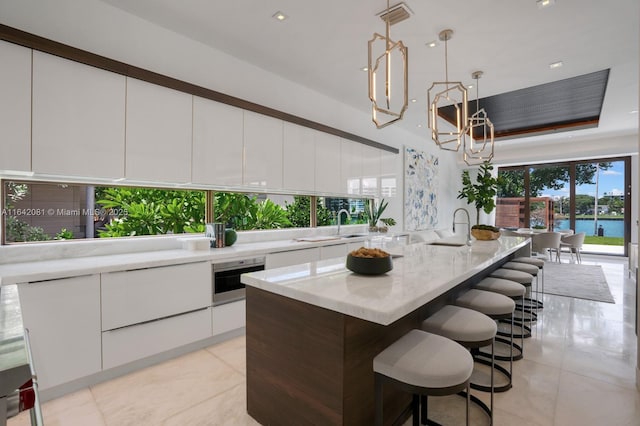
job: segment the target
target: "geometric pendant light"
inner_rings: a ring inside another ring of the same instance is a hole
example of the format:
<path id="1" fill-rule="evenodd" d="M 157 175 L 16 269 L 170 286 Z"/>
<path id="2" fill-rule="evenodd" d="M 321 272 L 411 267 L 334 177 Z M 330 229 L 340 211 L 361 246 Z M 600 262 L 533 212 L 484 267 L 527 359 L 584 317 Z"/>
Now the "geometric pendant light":
<path id="1" fill-rule="evenodd" d="M 453 37 L 453 30 L 447 29 L 439 32 L 439 39 L 445 43 L 445 82 L 434 82 L 428 90 L 428 95 L 427 99 L 428 105 L 428 125 L 431 130 L 433 140 L 441 149 L 453 151 L 458 151 L 462 141 L 464 140 L 468 121 L 467 103 L 468 99 L 467 90 L 461 82 L 448 82 L 448 59 L 447 42 Z M 446 121 L 440 113 L 440 109 L 449 106 L 453 106 L 455 111 L 453 122 Z"/>
<path id="2" fill-rule="evenodd" d="M 372 119 L 378 129 L 385 127 L 403 118 L 408 106 L 408 50 L 402 41 L 394 42 L 390 37 L 390 30 L 391 22 L 389 10 L 389 0 L 387 0 L 387 6 L 386 13 L 380 16 L 385 21 L 386 31 L 385 37 L 375 32 L 372 39 L 368 41 L 368 71 L 369 97 L 372 103 Z"/>
<path id="3" fill-rule="evenodd" d="M 478 165 L 491 160 L 494 155 L 494 126 L 488 116 L 484 108 L 480 109 L 479 104 L 479 79 L 483 76 L 483 71 L 476 71 L 472 73 L 472 78 L 476 80 L 476 105 L 475 112 L 469 117 L 468 128 L 468 140 L 464 138 L 464 152 L 463 156 L 464 160 L 467 165 Z"/>

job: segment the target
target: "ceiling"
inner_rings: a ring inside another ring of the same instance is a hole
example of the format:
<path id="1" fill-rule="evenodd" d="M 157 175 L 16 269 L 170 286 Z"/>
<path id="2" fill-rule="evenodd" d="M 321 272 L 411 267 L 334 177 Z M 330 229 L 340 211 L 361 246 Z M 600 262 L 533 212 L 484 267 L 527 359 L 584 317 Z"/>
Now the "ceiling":
<path id="1" fill-rule="evenodd" d="M 426 44 L 437 39 L 440 31 L 449 27 L 456 33 L 448 43 L 449 80 L 472 84 L 471 72 L 478 70 L 485 72 L 480 83 L 480 97 L 487 97 L 604 70 L 610 69 L 600 120 L 597 127 L 550 134 L 499 140 L 499 144 L 518 144 L 553 138 L 574 143 L 577 139 L 638 134 L 639 56 L 639 2 L 635 0 L 557 0 L 553 6 L 541 10 L 534 0 L 496 0 L 490 1 L 448 0 L 444 1 L 404 0 L 413 13 L 410 18 L 391 27 L 391 39 L 402 40 L 409 50 L 409 98 L 417 100 L 410 104 L 403 120 L 393 125 L 427 137 L 426 120 L 426 92 L 433 81 L 445 81 L 444 43 L 430 49 Z M 185 0 L 102 0 L 107 3 L 161 26 L 218 49 L 352 106 L 368 114 L 371 107 L 368 97 L 367 74 L 360 69 L 367 65 L 367 42 L 375 32 L 384 34 L 384 23 L 376 15 L 387 7 L 385 0 L 330 0 L 316 1 L 284 0 L 235 0 L 229 1 Z M 281 22 L 271 17 L 279 10 L 289 17 Z M 563 67 L 551 69 L 549 64 L 563 61 Z M 469 99 L 475 99 L 476 88 L 469 91 Z"/>

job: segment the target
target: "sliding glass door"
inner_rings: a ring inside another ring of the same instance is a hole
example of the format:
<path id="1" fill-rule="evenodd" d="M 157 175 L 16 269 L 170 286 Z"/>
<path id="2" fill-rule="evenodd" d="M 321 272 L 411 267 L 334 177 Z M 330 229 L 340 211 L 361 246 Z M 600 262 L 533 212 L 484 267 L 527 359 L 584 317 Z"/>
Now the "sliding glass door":
<path id="1" fill-rule="evenodd" d="M 585 232 L 585 241 L 586 251 L 615 254 L 626 254 L 626 248 L 630 235 L 630 157 L 621 158 L 511 167 L 499 169 L 500 184 L 498 194 L 496 214 L 496 226 L 510 229 L 531 228 L 550 231 Z"/>

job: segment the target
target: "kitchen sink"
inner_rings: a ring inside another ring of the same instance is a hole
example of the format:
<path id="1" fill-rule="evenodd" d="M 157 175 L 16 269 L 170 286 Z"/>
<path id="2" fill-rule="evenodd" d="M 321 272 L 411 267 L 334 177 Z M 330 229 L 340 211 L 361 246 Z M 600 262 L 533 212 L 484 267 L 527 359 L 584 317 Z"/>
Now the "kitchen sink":
<path id="1" fill-rule="evenodd" d="M 367 234 L 347 234 L 345 235 L 340 235 L 341 238 L 357 238 L 366 237 L 369 235 Z"/>

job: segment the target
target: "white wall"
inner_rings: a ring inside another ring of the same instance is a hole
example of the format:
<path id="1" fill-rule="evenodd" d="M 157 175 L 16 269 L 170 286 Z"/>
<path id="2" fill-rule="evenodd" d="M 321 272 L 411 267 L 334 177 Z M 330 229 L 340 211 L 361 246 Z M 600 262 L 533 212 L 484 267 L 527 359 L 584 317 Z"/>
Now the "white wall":
<path id="1" fill-rule="evenodd" d="M 356 109 L 224 53 L 143 20 L 97 0 L 59 0 L 53 1 L 31 0 L 0 0 L 0 23 L 88 51 L 273 108 L 359 135 L 400 149 L 398 198 L 390 201 L 388 213 L 398 220 L 397 230 L 402 230 L 402 150 L 405 145 L 437 155 L 440 160 L 438 205 L 440 226 L 450 226 L 450 215 L 460 201 L 456 199 L 460 178 L 460 170 L 452 153 L 438 150 L 427 134 L 422 139 L 393 125 L 378 131 L 370 120 L 370 105 L 363 85 L 363 109 Z"/>

